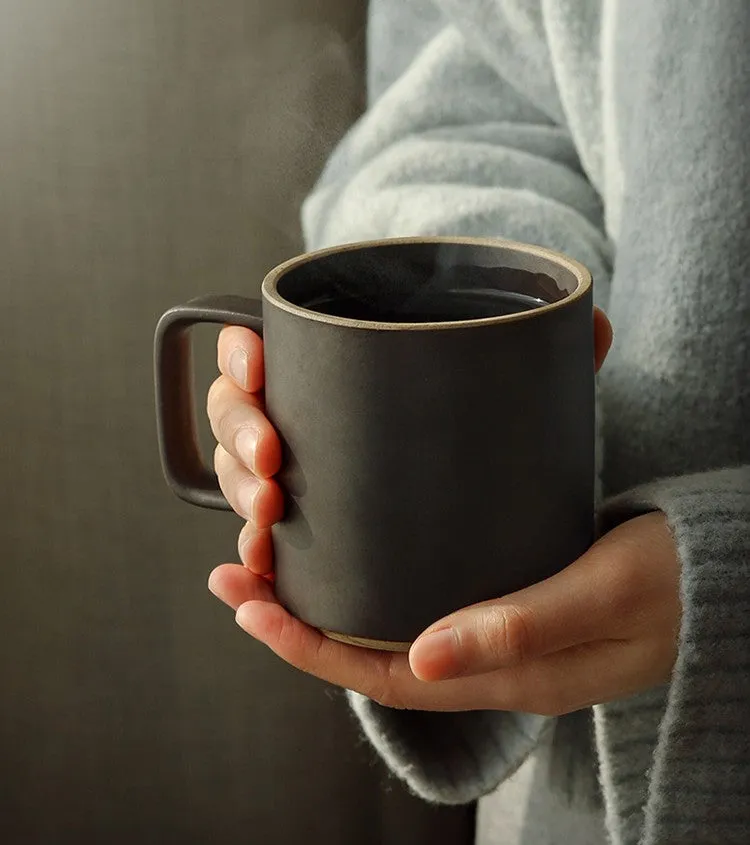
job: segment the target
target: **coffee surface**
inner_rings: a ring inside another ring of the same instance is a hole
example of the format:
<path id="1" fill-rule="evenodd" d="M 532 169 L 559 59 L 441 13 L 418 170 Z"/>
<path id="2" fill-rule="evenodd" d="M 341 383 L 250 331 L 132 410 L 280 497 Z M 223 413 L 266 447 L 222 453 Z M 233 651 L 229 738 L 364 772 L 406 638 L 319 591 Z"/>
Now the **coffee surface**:
<path id="1" fill-rule="evenodd" d="M 516 292 L 493 289 L 443 289 L 431 292 L 431 296 L 419 296 L 398 304 L 380 302 L 373 296 L 369 300 L 339 292 L 323 294 L 301 304 L 308 309 L 322 314 L 351 319 L 375 322 L 418 323 L 464 321 L 514 314 L 538 308 L 548 303 L 539 298 Z"/>

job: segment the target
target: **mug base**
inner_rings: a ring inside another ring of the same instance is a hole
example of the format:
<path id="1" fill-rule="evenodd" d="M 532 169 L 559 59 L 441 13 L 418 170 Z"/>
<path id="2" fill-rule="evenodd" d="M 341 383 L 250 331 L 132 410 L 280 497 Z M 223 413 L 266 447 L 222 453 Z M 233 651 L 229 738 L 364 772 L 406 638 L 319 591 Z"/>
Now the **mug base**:
<path id="1" fill-rule="evenodd" d="M 365 638 L 347 635 L 327 630 L 321 629 L 321 633 L 329 639 L 362 648 L 384 651 L 404 653 L 408 652 L 411 646 L 410 642 L 396 642 Z"/>

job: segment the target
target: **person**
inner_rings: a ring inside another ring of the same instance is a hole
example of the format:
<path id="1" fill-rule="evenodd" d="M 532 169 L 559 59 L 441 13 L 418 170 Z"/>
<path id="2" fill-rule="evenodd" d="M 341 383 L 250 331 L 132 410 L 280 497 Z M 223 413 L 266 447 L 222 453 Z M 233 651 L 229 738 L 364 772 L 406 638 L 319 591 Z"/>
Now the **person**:
<path id="1" fill-rule="evenodd" d="M 397 775 L 420 797 L 442 803 L 478 802 L 478 843 L 722 844 L 750 842 L 750 351 L 750 145 L 747 140 L 750 93 L 750 3 L 732 0 L 372 0 L 368 14 L 368 109 L 335 150 L 302 210 L 307 248 L 400 235 L 498 236 L 555 248 L 585 263 L 594 273 L 596 302 L 610 317 L 616 338 L 598 380 L 602 432 L 600 538 L 581 559 L 543 583 L 437 620 L 404 655 L 382 654 L 328 640 L 289 615 L 274 598 L 270 527 L 283 513 L 283 492 L 273 478 L 282 460 L 278 438 L 263 411 L 263 352 L 261 339 L 240 327 L 225 327 L 218 342 L 219 377 L 211 387 L 207 409 L 218 444 L 214 462 L 225 496 L 247 523 L 238 537 L 241 564 L 220 565 L 211 575 L 209 588 L 235 610 L 238 624 L 294 666 L 344 688 L 368 738 Z M 611 342 L 608 321 L 598 314 L 596 346 L 600 364 Z"/>

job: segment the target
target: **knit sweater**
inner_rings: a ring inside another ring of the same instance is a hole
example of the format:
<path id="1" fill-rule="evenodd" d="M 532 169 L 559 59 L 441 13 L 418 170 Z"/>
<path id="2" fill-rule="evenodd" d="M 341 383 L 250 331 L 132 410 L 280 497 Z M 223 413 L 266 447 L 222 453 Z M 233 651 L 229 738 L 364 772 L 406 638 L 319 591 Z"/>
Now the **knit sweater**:
<path id="1" fill-rule="evenodd" d="M 351 692 L 350 700 L 366 734 L 396 775 L 427 800 L 452 804 L 479 800 L 479 843 L 599 843 L 665 845 L 748 843 L 750 833 L 750 284 L 750 3 L 740 0 L 370 0 L 368 110 L 335 150 L 302 212 L 307 247 L 410 234 L 497 236 L 554 247 L 586 263 L 595 278 L 595 301 L 609 312 L 617 339 L 600 377 L 600 417 L 603 446 L 601 522 L 604 529 L 645 511 L 660 509 L 667 515 L 681 561 L 682 621 L 677 662 L 665 687 L 558 719 L 506 712 L 428 713 L 388 709 Z"/>

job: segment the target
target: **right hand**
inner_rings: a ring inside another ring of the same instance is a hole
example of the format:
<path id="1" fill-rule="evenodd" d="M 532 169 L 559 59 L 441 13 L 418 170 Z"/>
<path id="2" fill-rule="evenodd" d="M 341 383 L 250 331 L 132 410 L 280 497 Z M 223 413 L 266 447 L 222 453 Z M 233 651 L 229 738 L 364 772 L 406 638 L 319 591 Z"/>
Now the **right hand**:
<path id="1" fill-rule="evenodd" d="M 270 527 L 283 516 L 284 505 L 282 492 L 273 477 L 280 469 L 282 452 L 279 438 L 264 412 L 263 388 L 264 383 L 263 346 L 261 338 L 250 330 L 242 327 L 231 326 L 223 329 L 218 340 L 218 366 L 221 374 L 209 388 L 207 407 L 211 428 L 218 443 L 214 455 L 214 465 L 223 494 L 235 512 L 247 521 L 238 539 L 238 551 L 243 564 L 257 575 L 269 575 L 273 569 Z"/>

